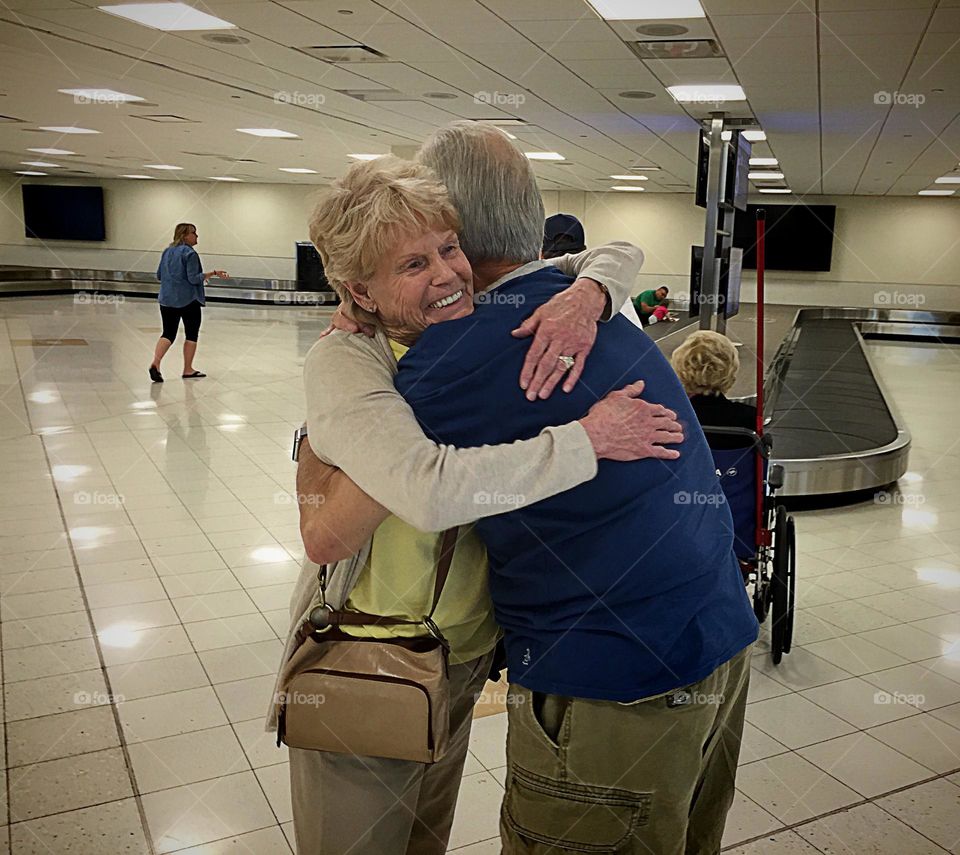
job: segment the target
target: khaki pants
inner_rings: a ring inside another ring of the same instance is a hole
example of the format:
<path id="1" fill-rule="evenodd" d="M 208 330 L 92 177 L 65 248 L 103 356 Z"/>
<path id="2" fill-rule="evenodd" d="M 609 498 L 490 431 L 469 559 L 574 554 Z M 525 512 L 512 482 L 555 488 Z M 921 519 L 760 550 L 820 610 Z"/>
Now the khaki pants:
<path id="1" fill-rule="evenodd" d="M 744 721 L 751 651 L 749 646 L 696 685 L 630 704 L 538 694 L 514 685 L 510 686 L 516 702 L 508 708 L 508 775 L 501 817 L 503 855 L 566 855 L 570 853 L 598 853 L 622 855 L 712 855 L 719 852 L 726 815 L 733 801 L 736 770 Z"/>
<path id="2" fill-rule="evenodd" d="M 289 748 L 294 827 L 299 855 L 444 855 L 452 823 L 471 729 L 473 708 L 489 673 L 492 653 L 468 663 L 450 666 L 451 700 L 449 750 L 439 762 L 429 765 L 416 762 Z"/>

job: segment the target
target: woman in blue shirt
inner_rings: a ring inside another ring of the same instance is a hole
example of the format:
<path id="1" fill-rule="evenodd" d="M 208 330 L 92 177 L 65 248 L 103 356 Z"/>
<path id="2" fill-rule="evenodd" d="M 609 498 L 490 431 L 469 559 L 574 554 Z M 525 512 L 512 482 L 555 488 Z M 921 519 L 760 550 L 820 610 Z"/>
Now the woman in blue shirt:
<path id="1" fill-rule="evenodd" d="M 219 269 L 203 273 L 199 257 L 194 248 L 198 241 L 198 234 L 195 225 L 190 223 L 179 223 L 175 228 L 173 241 L 163 252 L 157 272 L 161 285 L 158 297 L 162 321 L 162 332 L 155 349 L 154 359 L 149 369 L 150 378 L 155 382 L 163 382 L 160 365 L 162 359 L 174 342 L 181 319 L 184 325 L 185 340 L 183 350 L 184 366 L 182 375 L 184 379 L 202 378 L 207 375 L 194 369 L 192 363 L 196 351 L 198 334 L 201 322 L 201 308 L 205 303 L 204 282 L 213 277 L 226 278 L 228 273 Z"/>

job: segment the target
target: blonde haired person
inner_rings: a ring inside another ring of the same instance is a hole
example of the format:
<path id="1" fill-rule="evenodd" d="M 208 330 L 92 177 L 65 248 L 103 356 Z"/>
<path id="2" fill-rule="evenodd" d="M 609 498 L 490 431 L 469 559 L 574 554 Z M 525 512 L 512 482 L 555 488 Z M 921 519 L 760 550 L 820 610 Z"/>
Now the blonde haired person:
<path id="1" fill-rule="evenodd" d="M 735 384 L 739 367 L 739 356 L 736 348 L 727 336 L 713 331 L 701 330 L 691 334 L 672 354 L 671 363 L 689 397 L 700 424 L 705 427 L 740 427 L 754 430 L 756 426 L 756 408 L 749 404 L 730 400 L 725 396 Z M 710 438 L 712 447 L 738 447 L 744 443 L 736 437 L 723 437 L 716 435 Z"/>
<path id="2" fill-rule="evenodd" d="M 468 448 L 438 445 L 426 436 L 393 384 L 398 361 L 428 326 L 467 317 L 474 311 L 475 273 L 460 246 L 461 222 L 444 188 L 426 167 L 388 157 L 352 166 L 317 208 L 309 228 L 330 280 L 346 304 L 373 326 L 371 337 L 336 331 L 318 340 L 304 362 L 309 440 L 301 445 L 297 479 L 306 561 L 291 602 L 291 625 L 283 661 L 296 652 L 299 631 L 317 592 L 317 563 L 332 567 L 326 601 L 335 606 L 418 621 L 430 609 L 441 530 L 462 525 L 445 587 L 433 619 L 450 644 L 450 736 L 448 753 L 434 765 L 289 748 L 294 827 L 300 853 L 350 852 L 359 855 L 440 855 L 446 850 L 471 728 L 473 707 L 488 674 L 498 634 L 488 593 L 486 551 L 469 523 L 504 509 L 481 498 L 495 490 L 535 502 L 593 478 L 600 458 L 675 457 L 657 439 L 676 441 L 678 424 L 663 408 L 615 391 L 578 420 L 545 429 L 527 441 Z M 626 299 L 643 255 L 624 245 L 556 260 L 567 271 L 601 279 L 617 305 Z M 596 320 L 603 310 L 596 278 L 569 286 L 575 293 L 560 304 L 567 317 L 550 325 L 557 340 L 592 311 Z M 363 628 L 366 634 L 397 634 L 406 628 Z M 591 298 L 575 316 L 568 312 L 583 292 Z M 542 208 L 534 232 L 538 253 Z M 323 503 L 306 500 L 317 493 L 324 496 Z M 267 727 L 277 727 L 275 708 Z"/>
<path id="3" fill-rule="evenodd" d="M 228 274 L 222 270 L 203 272 L 199 257 L 194 248 L 198 242 L 198 231 L 193 223 L 178 223 L 175 228 L 172 243 L 163 251 L 157 272 L 157 278 L 161 283 L 158 299 L 161 314 L 162 330 L 149 371 L 152 382 L 163 382 L 159 364 L 175 340 L 180 323 L 183 322 L 185 339 L 183 350 L 183 379 L 197 379 L 207 376 L 193 367 L 193 360 L 195 356 L 203 306 L 205 302 L 204 283 L 212 277 L 225 278 Z"/>

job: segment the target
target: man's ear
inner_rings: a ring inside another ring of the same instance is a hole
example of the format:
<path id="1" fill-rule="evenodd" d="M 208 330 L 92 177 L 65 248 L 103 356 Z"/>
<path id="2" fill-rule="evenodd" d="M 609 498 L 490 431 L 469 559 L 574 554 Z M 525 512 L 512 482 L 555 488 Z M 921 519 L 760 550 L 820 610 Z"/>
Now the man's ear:
<path id="1" fill-rule="evenodd" d="M 376 303 L 371 297 L 366 285 L 360 282 L 346 282 L 345 285 L 350 292 L 359 307 L 371 313 L 376 313 L 377 309 Z"/>

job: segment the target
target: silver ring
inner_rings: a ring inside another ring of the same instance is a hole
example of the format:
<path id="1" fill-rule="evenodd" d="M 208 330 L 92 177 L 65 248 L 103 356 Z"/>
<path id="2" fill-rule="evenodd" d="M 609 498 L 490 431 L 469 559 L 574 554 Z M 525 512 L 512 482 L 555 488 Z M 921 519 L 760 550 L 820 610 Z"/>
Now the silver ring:
<path id="1" fill-rule="evenodd" d="M 558 360 L 563 367 L 564 371 L 569 371 L 574 367 L 575 361 L 575 357 L 571 356 L 563 355 L 558 356 Z"/>

